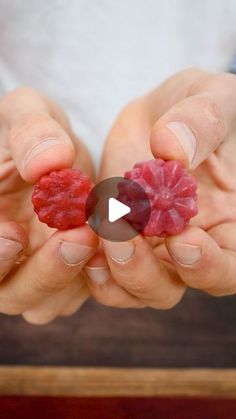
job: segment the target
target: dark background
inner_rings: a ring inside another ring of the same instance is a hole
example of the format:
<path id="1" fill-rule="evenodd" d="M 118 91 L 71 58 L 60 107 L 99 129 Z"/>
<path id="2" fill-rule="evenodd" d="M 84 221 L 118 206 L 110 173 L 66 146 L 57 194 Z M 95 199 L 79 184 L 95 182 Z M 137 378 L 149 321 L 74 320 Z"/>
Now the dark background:
<path id="1" fill-rule="evenodd" d="M 0 364 L 57 365 L 82 366 L 147 367 L 236 367 L 236 296 L 216 299 L 198 291 L 188 291 L 183 300 L 173 310 L 163 311 L 150 309 L 138 310 L 116 309 L 104 307 L 91 300 L 87 301 L 80 311 L 70 318 L 60 318 L 46 326 L 35 326 L 27 324 L 20 316 L 8 317 L 0 314 Z"/>

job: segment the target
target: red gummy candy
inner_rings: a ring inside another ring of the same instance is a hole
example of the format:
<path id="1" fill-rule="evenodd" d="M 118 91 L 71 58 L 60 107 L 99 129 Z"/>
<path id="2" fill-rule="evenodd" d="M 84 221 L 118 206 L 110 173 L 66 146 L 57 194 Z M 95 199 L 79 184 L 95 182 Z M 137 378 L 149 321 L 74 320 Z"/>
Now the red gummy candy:
<path id="1" fill-rule="evenodd" d="M 179 161 L 170 160 L 166 161 L 159 159 L 148 161 L 135 164 L 133 169 L 125 173 L 124 177 L 134 181 L 140 185 L 147 194 L 151 207 L 150 217 L 142 232 L 143 236 L 157 236 L 164 237 L 181 233 L 186 225 L 192 217 L 196 215 L 198 211 L 197 204 L 197 197 L 196 193 L 197 185 L 195 179 L 188 175 L 186 169 L 184 169 Z M 123 195 L 125 203 L 132 208 L 139 206 L 139 203 L 135 202 L 135 198 L 127 198 L 127 196 L 132 196 L 127 193 L 126 197 Z M 132 221 L 132 209 L 131 213 L 125 218 L 135 225 L 135 213 Z M 122 200 L 121 194 L 118 199 Z M 140 201 L 140 206 L 143 204 Z"/>
<path id="2" fill-rule="evenodd" d="M 86 220 L 86 201 L 90 191 L 92 188 L 92 183 L 89 177 L 83 174 L 80 170 L 68 169 L 63 169 L 59 171 L 54 171 L 47 175 L 43 176 L 35 187 L 32 196 L 32 203 L 40 221 L 47 224 L 50 227 L 60 230 L 64 230 L 74 228 L 83 225 Z"/>

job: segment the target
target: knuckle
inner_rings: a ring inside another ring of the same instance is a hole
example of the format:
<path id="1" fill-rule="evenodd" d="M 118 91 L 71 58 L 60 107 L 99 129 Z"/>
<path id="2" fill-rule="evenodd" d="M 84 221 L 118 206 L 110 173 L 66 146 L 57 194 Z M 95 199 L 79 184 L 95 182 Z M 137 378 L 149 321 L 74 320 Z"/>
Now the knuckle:
<path id="1" fill-rule="evenodd" d="M 7 96 L 14 99 L 17 97 L 22 97 L 27 96 L 31 97 L 35 99 L 36 98 L 41 98 L 40 94 L 34 89 L 28 86 L 19 86 L 19 87 L 14 90 L 15 91 L 10 92 Z"/>
<path id="2" fill-rule="evenodd" d="M 233 88 L 231 87 L 236 88 L 236 77 L 234 74 L 226 73 L 220 73 L 218 74 L 212 75 L 212 76 L 209 81 L 211 86 L 215 87 L 220 86 L 221 86 L 224 88 L 228 88 L 232 89 Z"/>
<path id="3" fill-rule="evenodd" d="M 180 301 L 182 297 L 181 295 L 181 298 L 164 298 L 160 301 L 149 304 L 150 307 L 162 310 L 168 310 L 174 308 Z"/>
<path id="4" fill-rule="evenodd" d="M 108 306 L 110 305 L 111 299 L 107 296 L 108 295 L 102 292 L 101 293 L 99 292 L 93 292 L 93 298 L 99 303 L 103 305 Z"/>
<path id="5" fill-rule="evenodd" d="M 110 300 L 106 300 L 106 298 L 103 302 L 99 302 L 103 305 L 107 307 L 116 308 L 114 307 L 118 308 L 122 308 L 124 306 L 124 302 L 119 300 L 120 299 L 113 298 L 108 299 Z"/>
<path id="6" fill-rule="evenodd" d="M 127 307 L 127 306 L 124 301 L 123 299 L 117 298 L 113 298 L 108 302 L 106 303 L 108 304 L 104 304 L 108 307 L 119 308 Z"/>
<path id="7" fill-rule="evenodd" d="M 230 279 L 228 283 L 227 279 L 223 284 L 222 278 L 226 278 L 225 274 L 224 276 L 221 277 L 221 279 L 222 280 L 218 280 L 214 285 L 214 286 L 209 287 L 206 289 L 204 289 L 205 292 L 210 295 L 216 297 L 221 297 L 235 295 L 236 291 L 236 285 Z"/>
<path id="8" fill-rule="evenodd" d="M 192 66 L 194 67 L 190 67 L 183 70 L 179 71 L 176 75 L 182 78 L 187 77 L 195 78 L 198 79 L 198 78 L 206 76 L 207 73 L 199 68 Z"/>
<path id="9" fill-rule="evenodd" d="M 56 316 L 55 314 L 50 311 L 44 311 L 43 313 L 39 313 L 35 310 L 29 310 L 31 311 L 27 311 L 22 314 L 23 317 L 27 322 L 28 323 L 36 325 L 44 325 L 50 323 Z"/>
<path id="10" fill-rule="evenodd" d="M 80 306 L 79 304 L 77 307 L 71 307 L 71 308 L 69 307 L 63 310 L 60 314 L 60 316 L 65 317 L 69 317 L 76 313 L 79 310 Z"/>
<path id="11" fill-rule="evenodd" d="M 181 286 L 181 287 L 174 290 L 175 289 L 169 289 L 164 292 L 163 293 L 158 295 L 156 293 L 156 298 L 152 296 L 155 294 L 152 292 L 149 293 L 149 298 L 142 299 L 142 303 L 143 302 L 147 305 L 152 308 L 163 310 L 168 310 L 174 308 L 182 299 L 187 289 L 185 285 Z"/>
<path id="12" fill-rule="evenodd" d="M 226 285 L 230 279 L 230 276 L 229 266 L 226 261 L 221 260 L 220 267 L 218 263 L 215 263 L 215 259 L 212 257 L 211 253 L 206 254 L 199 268 L 193 271 L 192 271 L 191 275 L 186 278 L 185 282 L 192 288 L 198 289 L 202 290 L 206 292 L 213 290 L 219 289 L 223 289 L 222 282 L 222 278 L 224 278 L 224 284 Z"/>
<path id="13" fill-rule="evenodd" d="M 190 114 L 190 110 L 189 113 L 192 119 L 192 112 L 195 111 L 199 116 L 199 120 L 202 120 L 201 124 L 194 123 L 194 128 L 201 136 L 205 138 L 207 132 L 216 142 L 221 140 L 224 136 L 226 131 L 225 122 L 222 111 L 220 105 L 214 97 L 211 92 L 200 91 L 199 93 L 194 96 L 194 104 Z M 180 108 L 181 112 L 184 109 Z"/>
<path id="14" fill-rule="evenodd" d="M 202 77 L 196 78 L 196 80 L 192 83 L 190 93 L 190 95 L 195 94 L 201 92 L 205 90 L 210 92 L 216 89 L 218 90 L 220 88 L 225 89 L 223 90 L 228 89 L 233 92 L 234 95 L 235 93 L 234 89 L 236 89 L 236 75 L 228 73 L 220 73 L 216 74 L 204 73 L 206 74 Z"/>
<path id="15" fill-rule="evenodd" d="M 94 292 L 93 295 L 94 299 L 99 303 L 105 306 L 110 307 L 121 307 L 123 303 L 123 299 L 122 299 L 117 296 L 112 295 L 111 293 L 102 291 L 103 292 Z"/>
<path id="16" fill-rule="evenodd" d="M 196 67 L 191 67 L 180 71 L 176 73 L 167 80 L 163 85 L 167 83 L 169 87 L 167 88 L 175 89 L 177 85 L 181 86 L 181 93 L 182 91 L 181 97 L 187 97 L 192 95 L 195 88 L 195 85 L 199 83 L 200 81 L 205 79 L 205 78 L 210 74 Z"/>
<path id="17" fill-rule="evenodd" d="M 207 294 L 213 297 L 222 297 L 226 296 L 231 295 L 231 293 L 224 291 L 216 289 L 208 289 L 210 290 L 205 290 L 206 294 Z"/>
<path id="18" fill-rule="evenodd" d="M 202 94 L 200 99 L 203 111 L 208 119 L 210 124 L 218 129 L 219 129 L 219 123 L 223 123 L 223 116 L 219 105 L 216 100 L 212 95 L 207 93 L 208 94 Z"/>
<path id="19" fill-rule="evenodd" d="M 147 295 L 147 292 L 149 295 L 148 283 L 147 278 L 143 277 L 129 277 L 125 279 L 123 279 L 123 286 L 129 291 L 127 292 L 131 292 L 136 295 L 143 296 Z"/>
<path id="20" fill-rule="evenodd" d="M 52 278 L 48 278 L 46 274 L 44 275 L 39 275 L 36 279 L 34 283 L 35 291 L 38 293 L 52 294 L 62 290 L 68 285 L 68 280 L 67 282 L 57 278 L 57 277 Z"/>
<path id="21" fill-rule="evenodd" d="M 28 138 L 30 132 L 30 138 L 35 136 L 45 138 L 49 137 L 53 137 L 58 134 L 58 128 L 55 123 L 50 117 L 50 116 L 45 113 L 22 112 L 16 117 L 15 122 L 10 131 L 10 141 L 13 142 L 20 140 L 24 138 Z"/>
<path id="22" fill-rule="evenodd" d="M 42 101 L 42 98 L 39 92 L 38 92 L 32 88 L 27 86 L 21 86 L 8 93 L 2 98 L 1 103 L 2 106 L 9 110 L 9 108 L 12 104 L 13 103 L 15 104 L 21 102 L 23 106 L 23 102 L 24 103 L 26 104 L 33 100 L 34 102 L 37 101 Z"/>
<path id="23" fill-rule="evenodd" d="M 17 315 L 21 314 L 22 310 L 15 304 L 10 302 L 5 299 L 5 300 L 0 302 L 0 313 L 8 315 Z"/>
<path id="24" fill-rule="evenodd" d="M 37 91 L 31 87 L 30 86 L 22 85 L 18 87 L 14 90 L 19 94 L 25 94 L 23 95 L 30 94 L 28 95 L 33 94 L 35 95 L 35 94 L 39 95 Z"/>

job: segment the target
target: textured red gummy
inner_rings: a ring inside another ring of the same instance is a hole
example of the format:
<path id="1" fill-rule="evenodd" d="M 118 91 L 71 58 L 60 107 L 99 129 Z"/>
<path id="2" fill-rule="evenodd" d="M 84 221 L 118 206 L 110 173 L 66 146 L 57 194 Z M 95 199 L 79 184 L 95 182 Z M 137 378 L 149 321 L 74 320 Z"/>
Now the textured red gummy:
<path id="1" fill-rule="evenodd" d="M 196 215 L 198 211 L 197 204 L 197 194 L 196 196 L 197 185 L 195 179 L 188 175 L 186 170 L 182 166 L 180 162 L 172 160 L 166 161 L 159 159 L 135 164 L 133 169 L 125 173 L 124 178 L 132 180 L 139 184 L 145 191 L 150 201 L 151 209 L 149 220 L 142 232 L 144 236 L 158 236 L 163 237 L 181 233 L 186 225 L 192 217 Z M 126 197 L 123 196 L 125 203 L 132 208 L 136 206 L 134 202 L 135 198 L 127 199 L 128 193 Z M 135 214 L 131 212 L 126 218 L 135 225 Z M 118 196 L 122 201 L 122 195 Z M 140 201 L 140 208 L 142 204 Z"/>
<path id="2" fill-rule="evenodd" d="M 35 187 L 32 196 L 32 201 L 35 211 L 38 215 L 39 220 L 49 226 L 60 230 L 64 230 L 74 228 L 83 225 L 86 220 L 86 201 L 92 187 L 92 183 L 89 177 L 83 174 L 80 170 L 67 169 L 63 169 L 59 171 L 54 171 L 47 175 L 43 176 Z"/>

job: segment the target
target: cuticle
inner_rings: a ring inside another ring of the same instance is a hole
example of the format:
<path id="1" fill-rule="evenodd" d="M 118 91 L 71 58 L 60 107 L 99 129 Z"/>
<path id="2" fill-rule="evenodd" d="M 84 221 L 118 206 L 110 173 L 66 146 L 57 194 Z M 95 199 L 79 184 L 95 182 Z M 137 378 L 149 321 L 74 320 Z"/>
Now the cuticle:
<path id="1" fill-rule="evenodd" d="M 108 256 L 116 263 L 121 264 L 123 265 L 129 262 L 130 262 L 133 257 L 135 253 L 135 249 L 136 247 L 134 242 L 133 245 L 133 249 L 132 253 L 130 257 L 126 259 L 121 259 L 115 258 L 110 255 Z"/>

